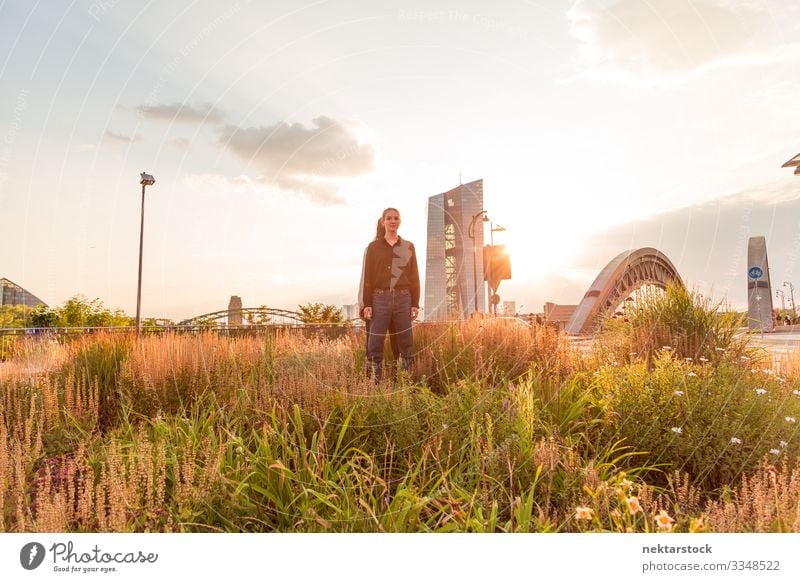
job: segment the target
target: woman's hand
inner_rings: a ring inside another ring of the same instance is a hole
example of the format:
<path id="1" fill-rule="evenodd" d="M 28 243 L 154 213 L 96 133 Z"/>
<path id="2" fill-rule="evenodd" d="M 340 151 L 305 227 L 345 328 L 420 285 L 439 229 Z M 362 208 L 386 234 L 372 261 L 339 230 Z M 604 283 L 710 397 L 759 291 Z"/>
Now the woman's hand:
<path id="1" fill-rule="evenodd" d="M 363 311 L 363 319 L 366 320 L 371 320 L 372 316 L 372 307 L 365 307 Z"/>
<path id="2" fill-rule="evenodd" d="M 411 310 L 411 317 L 412 321 L 417 319 L 417 318 L 419 314 L 419 308 L 415 307 L 412 307 Z"/>

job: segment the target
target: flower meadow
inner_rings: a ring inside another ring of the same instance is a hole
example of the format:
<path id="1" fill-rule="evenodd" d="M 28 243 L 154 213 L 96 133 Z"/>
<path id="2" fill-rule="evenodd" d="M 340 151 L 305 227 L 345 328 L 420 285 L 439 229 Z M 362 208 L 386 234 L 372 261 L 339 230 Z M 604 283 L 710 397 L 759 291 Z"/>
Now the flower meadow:
<path id="1" fill-rule="evenodd" d="M 0 530 L 11 532 L 639 532 L 800 532 L 800 375 L 793 356 L 781 362 L 749 346 L 745 335 L 735 332 L 741 322 L 690 293 L 674 289 L 638 304 L 625 322 L 605 322 L 590 351 L 579 351 L 555 329 L 490 319 L 416 326 L 415 368 L 374 386 L 365 376 L 364 332 L 350 327 L 337 334 L 267 327 L 233 336 L 216 332 L 136 338 L 126 334 L 97 334 L 56 341 L 38 338 L 18 342 L 12 358 L 0 367 Z"/>

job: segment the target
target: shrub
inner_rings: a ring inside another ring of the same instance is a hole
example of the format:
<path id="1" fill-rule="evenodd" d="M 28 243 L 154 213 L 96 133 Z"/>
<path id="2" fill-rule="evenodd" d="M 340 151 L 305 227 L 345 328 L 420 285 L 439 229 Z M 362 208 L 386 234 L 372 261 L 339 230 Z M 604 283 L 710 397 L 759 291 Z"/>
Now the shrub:
<path id="1" fill-rule="evenodd" d="M 605 361 L 628 362 L 644 359 L 651 366 L 654 356 L 665 346 L 673 350 L 678 357 L 702 358 L 714 362 L 727 358 L 737 359 L 748 352 L 747 338 L 738 332 L 745 322 L 741 314 L 720 311 L 721 303 L 714 304 L 708 299 L 679 285 L 669 285 L 664 293 L 656 289 L 643 291 L 626 311 L 623 318 L 608 318 L 603 321 L 597 343 L 597 351 Z"/>
<path id="2" fill-rule="evenodd" d="M 666 471 L 680 470 L 688 473 L 696 484 L 710 491 L 738 478 L 745 472 L 752 471 L 765 454 L 772 454 L 774 458 L 800 453 L 800 437 L 794 429 L 800 417 L 800 399 L 786 382 L 773 376 L 769 370 L 748 369 L 741 364 L 752 365 L 750 361 L 733 364 L 726 361 L 715 367 L 709 363 L 696 364 L 679 358 L 671 351 L 663 350 L 654 357 L 652 371 L 643 363 L 620 366 L 606 366 L 598 370 L 590 387 L 597 406 L 603 411 L 605 422 L 590 440 L 600 446 L 623 438 L 626 445 L 647 453 L 644 463 L 661 466 Z"/>

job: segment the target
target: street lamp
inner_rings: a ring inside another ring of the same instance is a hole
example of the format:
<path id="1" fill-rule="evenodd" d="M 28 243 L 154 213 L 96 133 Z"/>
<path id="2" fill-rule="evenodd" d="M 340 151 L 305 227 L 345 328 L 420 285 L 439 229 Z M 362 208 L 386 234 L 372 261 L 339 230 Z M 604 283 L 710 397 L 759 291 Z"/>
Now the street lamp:
<path id="1" fill-rule="evenodd" d="M 139 336 L 141 329 L 141 294 L 142 272 L 143 242 L 144 217 L 145 197 L 145 190 L 146 186 L 151 186 L 156 182 L 152 175 L 142 172 L 140 175 L 140 183 L 142 187 L 141 219 L 138 273 L 137 299 L 136 320 L 136 335 Z"/>
<path id="2" fill-rule="evenodd" d="M 793 293 L 793 284 L 790 282 L 783 282 L 783 286 L 788 286 L 790 290 L 790 298 L 792 306 L 793 314 L 794 318 L 798 317 L 797 316 L 796 308 Z"/>
<path id="3" fill-rule="evenodd" d="M 483 222 L 489 222 L 489 218 L 486 216 L 487 210 L 482 210 L 473 216 L 470 222 L 468 230 L 468 235 L 472 242 L 473 266 L 473 312 L 477 313 L 478 310 L 477 305 L 477 273 L 476 268 L 477 258 L 475 238 L 475 223 L 479 217 L 483 216 Z"/>
<path id="4" fill-rule="evenodd" d="M 491 273 L 494 257 L 494 253 L 493 232 L 505 232 L 507 229 L 499 225 L 493 225 L 490 221 L 490 244 L 489 267 L 489 271 L 487 279 L 487 283 L 489 284 L 489 288 L 490 312 L 496 316 L 496 310 L 497 306 L 494 302 L 494 296 L 496 292 L 496 289 L 492 287 L 491 282 L 492 280 Z"/>
<path id="5" fill-rule="evenodd" d="M 781 299 L 781 306 L 782 304 L 781 310 L 785 312 L 785 293 L 782 289 L 778 289 L 777 291 L 776 289 L 776 297 L 780 297 Z"/>

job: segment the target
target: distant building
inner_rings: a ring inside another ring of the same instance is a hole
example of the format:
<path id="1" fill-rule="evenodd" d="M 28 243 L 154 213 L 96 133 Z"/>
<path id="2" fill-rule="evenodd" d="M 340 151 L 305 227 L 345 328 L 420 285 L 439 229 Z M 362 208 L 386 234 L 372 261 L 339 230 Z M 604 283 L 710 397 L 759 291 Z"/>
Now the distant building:
<path id="1" fill-rule="evenodd" d="M 558 327 L 558 329 L 564 329 L 578 306 L 576 305 L 558 305 L 551 302 L 544 303 L 544 314 L 543 314 L 545 322 Z"/>
<path id="2" fill-rule="evenodd" d="M 34 307 L 38 305 L 42 305 L 47 306 L 44 302 L 20 286 L 5 278 L 0 278 L 0 305 L 22 305 L 30 307 Z"/>
<path id="3" fill-rule="evenodd" d="M 516 305 L 515 301 L 503 301 L 502 306 L 502 315 L 507 316 L 516 316 Z"/>
<path id="4" fill-rule="evenodd" d="M 228 325 L 242 325 L 243 323 L 242 301 L 240 297 L 235 295 L 230 297 L 228 309 L 227 321 Z"/>
<path id="5" fill-rule="evenodd" d="M 483 180 L 477 180 L 457 187 L 449 191 L 429 198 L 427 213 L 427 245 L 424 308 L 426 322 L 465 318 L 476 310 L 486 312 L 486 297 L 484 281 L 483 250 L 484 244 L 483 223 L 480 217 L 474 221 L 474 241 L 469 236 L 469 228 L 472 221 L 483 209 Z"/>
<path id="6" fill-rule="evenodd" d="M 350 320 L 355 319 L 360 317 L 359 304 L 353 304 L 343 305 L 341 309 L 342 311 L 342 315 L 345 320 Z"/>

